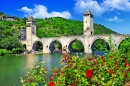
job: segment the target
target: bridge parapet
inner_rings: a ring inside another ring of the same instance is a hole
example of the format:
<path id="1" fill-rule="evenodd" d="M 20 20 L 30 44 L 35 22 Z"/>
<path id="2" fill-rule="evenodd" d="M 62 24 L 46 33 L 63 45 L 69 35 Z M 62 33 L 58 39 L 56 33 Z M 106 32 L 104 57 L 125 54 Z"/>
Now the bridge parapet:
<path id="1" fill-rule="evenodd" d="M 126 36 L 130 37 L 130 34 L 122 34 L 122 36 Z"/>

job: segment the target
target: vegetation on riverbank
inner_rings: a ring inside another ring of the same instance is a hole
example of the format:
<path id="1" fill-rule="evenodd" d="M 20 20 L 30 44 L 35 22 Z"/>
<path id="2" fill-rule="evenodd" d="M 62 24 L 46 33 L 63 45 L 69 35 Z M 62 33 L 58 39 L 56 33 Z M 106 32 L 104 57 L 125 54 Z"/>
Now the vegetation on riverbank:
<path id="1" fill-rule="evenodd" d="M 130 46 L 130 39 L 126 41 L 121 45 L 119 50 L 115 50 L 115 46 L 111 44 L 111 40 L 110 42 L 111 48 L 112 48 L 110 52 L 105 54 L 104 56 L 98 56 L 90 57 L 84 58 L 86 57 L 80 58 L 77 54 L 76 56 L 72 56 L 68 53 L 69 54 L 64 54 L 63 53 L 61 65 L 63 63 L 65 63 L 65 66 L 61 69 L 56 68 L 52 69 L 53 76 L 50 76 L 50 80 L 48 82 L 46 79 L 47 68 L 44 68 L 44 63 L 41 63 L 37 66 L 32 68 L 27 74 L 24 78 L 21 78 L 21 82 L 23 86 L 29 86 L 27 85 L 34 86 L 40 86 L 38 85 L 45 86 L 121 86 L 125 85 L 129 80 L 130 82 L 130 49 L 126 47 Z"/>
<path id="2" fill-rule="evenodd" d="M 20 43 L 18 38 L 19 34 L 17 30 L 18 29 L 13 28 L 13 24 L 14 24 L 16 23 L 7 20 L 1 21 L 0 22 L 0 49 L 6 49 L 7 51 L 6 53 L 6 51 L 1 53 L 8 54 L 8 51 L 12 51 L 10 52 L 12 53 L 20 53 L 21 50 L 23 50 L 23 46 L 22 43 Z"/>
<path id="3" fill-rule="evenodd" d="M 11 54 L 12 52 L 8 50 L 4 49 L 0 49 L 0 56 L 2 56 L 6 54 Z"/>

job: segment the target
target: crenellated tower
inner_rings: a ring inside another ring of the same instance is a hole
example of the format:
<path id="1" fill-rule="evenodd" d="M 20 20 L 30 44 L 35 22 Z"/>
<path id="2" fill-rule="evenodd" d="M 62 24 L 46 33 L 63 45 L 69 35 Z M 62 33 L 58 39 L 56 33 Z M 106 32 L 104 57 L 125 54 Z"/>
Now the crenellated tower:
<path id="1" fill-rule="evenodd" d="M 83 24 L 84 28 L 83 26 L 84 30 L 84 35 L 89 36 L 93 35 L 94 34 L 93 25 L 93 14 L 89 11 L 91 10 L 87 10 L 84 15 L 83 18 Z"/>

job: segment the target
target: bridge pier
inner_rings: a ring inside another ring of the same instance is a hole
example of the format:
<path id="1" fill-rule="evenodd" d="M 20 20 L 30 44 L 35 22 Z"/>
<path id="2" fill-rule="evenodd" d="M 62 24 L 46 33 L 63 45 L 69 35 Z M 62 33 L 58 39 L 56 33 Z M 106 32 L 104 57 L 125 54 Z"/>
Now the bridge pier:
<path id="1" fill-rule="evenodd" d="M 49 46 L 47 45 L 43 45 L 43 53 L 51 53 L 49 49 Z"/>
<path id="2" fill-rule="evenodd" d="M 63 44 L 62 47 L 62 53 L 71 53 L 71 51 L 69 51 L 69 45 L 67 44 Z"/>
<path id="3" fill-rule="evenodd" d="M 32 51 L 32 46 L 28 44 L 26 47 L 26 50 L 31 51 Z"/>
<path id="4" fill-rule="evenodd" d="M 91 48 L 89 44 L 87 42 L 86 45 L 84 47 L 84 53 L 93 53 Z"/>
<path id="5" fill-rule="evenodd" d="M 93 53 L 91 48 L 87 49 L 86 48 L 85 53 Z"/>

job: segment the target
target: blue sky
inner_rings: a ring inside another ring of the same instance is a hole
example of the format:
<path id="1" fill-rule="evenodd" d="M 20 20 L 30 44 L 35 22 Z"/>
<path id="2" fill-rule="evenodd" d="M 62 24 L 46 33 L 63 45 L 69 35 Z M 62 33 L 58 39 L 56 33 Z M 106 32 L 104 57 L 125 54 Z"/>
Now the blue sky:
<path id="1" fill-rule="evenodd" d="M 84 12 L 88 9 L 90 9 L 94 16 L 94 23 L 101 24 L 119 33 L 124 34 L 130 34 L 130 0 L 1 0 L 0 5 L 0 12 L 3 12 L 12 16 L 16 16 L 21 18 L 24 17 L 29 17 L 31 14 L 34 18 L 38 18 L 53 17 L 58 16 L 73 20 L 78 20 L 82 21 Z"/>

